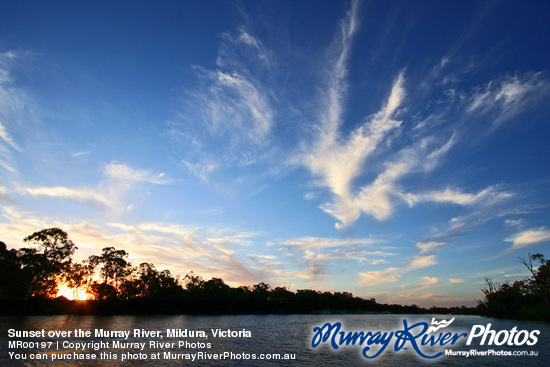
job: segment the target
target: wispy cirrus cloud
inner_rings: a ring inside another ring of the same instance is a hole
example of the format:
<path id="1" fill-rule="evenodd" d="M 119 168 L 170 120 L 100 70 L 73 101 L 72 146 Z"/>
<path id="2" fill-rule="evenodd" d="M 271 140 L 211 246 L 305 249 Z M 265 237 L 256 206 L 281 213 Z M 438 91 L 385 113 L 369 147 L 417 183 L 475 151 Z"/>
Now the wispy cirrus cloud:
<path id="1" fill-rule="evenodd" d="M 320 183 L 329 189 L 334 197 L 333 201 L 322 205 L 322 209 L 339 220 L 335 227 L 340 228 L 349 226 L 355 222 L 363 212 L 380 217 L 387 217 L 388 203 L 382 199 L 373 205 L 366 205 L 366 197 L 376 194 L 377 198 L 381 198 L 380 194 L 387 188 L 383 184 L 369 190 L 377 192 L 369 193 L 366 187 L 360 195 L 353 194 L 352 182 L 363 172 L 365 161 L 374 151 L 390 130 L 399 127 L 401 122 L 395 119 L 395 115 L 404 100 L 404 73 L 400 73 L 385 104 L 380 111 L 366 118 L 364 122 L 346 137 L 342 136 L 341 129 L 345 98 L 347 91 L 347 64 L 353 41 L 353 37 L 358 28 L 358 2 L 354 3 L 342 21 L 339 35 L 331 46 L 332 56 L 330 60 L 331 69 L 327 71 L 326 79 L 327 89 L 322 98 L 322 111 L 316 141 L 310 149 L 302 158 L 302 162 L 315 175 L 320 177 Z"/>
<path id="2" fill-rule="evenodd" d="M 448 203 L 462 206 L 485 205 L 503 201 L 513 197 L 513 193 L 500 191 L 498 186 L 489 186 L 474 194 L 461 192 L 461 190 L 448 188 L 421 193 L 406 192 L 399 186 L 399 181 L 406 176 L 418 172 L 429 172 L 435 169 L 445 156 L 460 139 L 460 135 L 455 133 L 442 144 L 436 144 L 440 140 L 424 127 L 418 129 L 425 130 L 427 137 L 415 136 L 412 143 L 402 149 L 385 161 L 384 168 L 371 183 L 357 188 L 352 185 L 353 181 L 369 170 L 368 163 L 368 156 L 378 151 L 380 143 L 386 138 L 389 131 L 400 127 L 402 122 L 392 118 L 403 105 L 405 99 L 404 76 L 403 71 L 395 81 L 388 100 L 381 110 L 363 123 L 346 139 L 339 136 L 338 124 L 334 123 L 321 130 L 317 143 L 310 154 L 306 156 L 305 163 L 313 173 L 321 177 L 321 184 L 330 189 L 334 197 L 334 201 L 321 205 L 322 209 L 340 221 L 336 226 L 339 230 L 355 223 L 362 213 L 372 216 L 380 221 L 388 219 L 394 211 L 396 205 L 403 201 L 411 207 L 419 203 L 426 202 Z"/>
<path id="3" fill-rule="evenodd" d="M 384 166 L 385 170 L 380 173 L 370 184 L 364 185 L 356 196 L 354 201 L 356 206 L 361 209 L 362 213 L 368 214 L 381 221 L 388 219 L 393 212 L 396 205 L 404 199 L 409 194 L 404 194 L 402 189 L 399 185 L 399 181 L 405 176 L 415 172 L 429 171 L 437 165 L 436 159 L 441 156 L 440 152 L 449 150 L 446 148 L 453 137 L 441 147 L 431 147 L 436 141 L 431 138 L 420 139 L 419 142 L 403 149 L 396 154 L 396 158 L 387 161 Z"/>
<path id="4" fill-rule="evenodd" d="M 387 203 L 382 202 L 375 206 L 365 206 L 363 197 L 371 195 L 365 189 L 359 197 L 352 193 L 352 181 L 360 175 L 367 158 L 373 152 L 389 130 L 399 126 L 400 122 L 392 118 L 403 97 L 403 77 L 401 73 L 393 87 L 392 92 L 384 108 L 373 116 L 364 124 L 355 130 L 347 140 L 343 140 L 337 136 L 337 129 L 339 117 L 333 116 L 328 128 L 321 132 L 316 145 L 311 152 L 305 156 L 304 163 L 309 167 L 313 174 L 321 176 L 323 185 L 329 188 L 335 197 L 334 202 L 325 204 L 321 208 L 341 221 L 336 227 L 348 226 L 355 222 L 363 211 L 367 211 L 371 214 L 379 214 L 379 218 L 387 213 Z M 389 176 L 401 168 L 396 165 L 387 171 Z M 379 192 L 385 189 L 383 184 L 377 186 L 374 190 Z M 330 114 L 336 114 L 333 110 Z M 337 109 L 335 106 L 330 109 Z"/>
<path id="5" fill-rule="evenodd" d="M 101 208 L 112 208 L 115 203 L 109 196 L 104 193 L 94 189 L 86 189 L 82 188 L 76 189 L 58 186 L 56 187 L 43 187 L 25 188 L 25 191 L 32 196 L 45 196 L 55 198 L 65 199 L 83 204 Z"/>
<path id="6" fill-rule="evenodd" d="M 207 182 L 209 181 L 209 175 L 213 172 L 219 167 L 219 163 L 212 161 L 206 161 L 194 163 L 189 162 L 185 160 L 182 160 L 182 164 L 194 175 L 202 180 L 202 181 Z"/>
<path id="7" fill-rule="evenodd" d="M 271 51 L 245 27 L 241 27 L 236 35 L 227 33 L 222 35 L 215 69 L 208 69 L 198 66 L 194 68 L 199 83 L 194 90 L 188 92 L 182 107 L 182 112 L 168 123 L 168 135 L 174 140 L 185 147 L 181 159 L 185 167 L 202 180 L 208 182 L 210 176 L 219 169 L 230 167 L 248 167 L 271 157 L 267 152 L 274 147 L 270 144 L 272 132 L 276 124 L 277 110 L 274 106 L 274 89 L 271 83 L 274 62 Z"/>
<path id="8" fill-rule="evenodd" d="M 43 196 L 71 201 L 97 209 L 102 210 L 106 210 L 118 215 L 132 208 L 132 205 L 125 203 L 126 196 L 138 183 L 161 184 L 166 184 L 171 181 L 163 179 L 163 175 L 155 175 L 147 171 L 133 168 L 124 164 L 113 162 L 106 165 L 103 172 L 106 179 L 96 187 L 87 187 L 73 188 L 60 186 L 50 187 L 43 186 L 35 187 L 26 187 L 21 191 L 35 197 Z"/>
<path id="9" fill-rule="evenodd" d="M 432 253 L 437 250 L 447 245 L 449 243 L 443 242 L 433 241 L 429 241 L 427 242 L 417 242 L 417 244 L 416 245 L 420 252 L 419 253 L 421 254 Z"/>
<path id="10" fill-rule="evenodd" d="M 411 206 L 418 203 L 428 201 L 443 203 L 451 203 L 463 206 L 470 206 L 484 202 L 488 204 L 492 202 L 497 202 L 514 197 L 513 193 L 498 191 L 498 187 L 492 186 L 482 190 L 476 194 L 470 194 L 451 189 L 446 189 L 442 191 L 435 191 L 419 194 L 406 193 L 402 195 L 403 199 Z"/>
<path id="11" fill-rule="evenodd" d="M 272 51 L 268 48 L 259 40 L 248 32 L 246 29 L 242 28 L 238 37 L 238 40 L 247 45 L 257 52 L 257 56 L 261 63 L 265 65 L 266 67 L 270 68 L 274 65 L 273 55 Z M 222 62 L 224 60 L 219 60 Z"/>
<path id="12" fill-rule="evenodd" d="M 471 112 L 491 113 L 494 114 L 494 121 L 493 126 L 497 126 L 501 124 L 527 109 L 534 103 L 549 95 L 550 89 L 550 83 L 543 73 L 539 72 L 536 73 L 528 72 L 520 75 L 503 77 L 489 82 L 483 87 L 478 89 L 470 98 L 469 105 L 466 111 Z"/>
<path id="13" fill-rule="evenodd" d="M 372 239 L 368 238 L 366 239 L 362 238 L 342 239 L 327 238 L 313 237 L 303 237 L 301 238 L 287 240 L 275 243 L 269 243 L 268 246 L 274 246 L 276 245 L 288 247 L 295 247 L 303 249 L 318 249 L 325 248 L 348 247 L 360 245 L 366 246 L 375 244 L 380 242 L 380 240 Z"/>
<path id="14" fill-rule="evenodd" d="M 104 174 L 108 177 L 114 179 L 132 182 L 147 182 L 153 184 L 165 184 L 170 182 L 166 179 L 162 179 L 163 174 L 159 174 L 155 175 L 145 170 L 133 168 L 125 164 L 115 162 L 111 162 L 105 166 L 104 170 Z"/>
<path id="15" fill-rule="evenodd" d="M 218 71 L 204 71 L 204 75 L 212 83 L 209 89 L 210 97 L 208 95 L 210 128 L 214 134 L 230 134 L 233 139 L 240 140 L 243 136 L 250 142 L 258 144 L 263 142 L 273 123 L 273 113 L 267 95 L 262 92 L 258 83 L 249 76 L 244 75 L 236 71 L 228 72 Z"/>
<path id="16" fill-rule="evenodd" d="M 14 64 L 21 59 L 25 57 L 26 53 L 14 51 L 0 52 L 0 166 L 11 173 L 18 173 L 13 161 L 13 153 L 24 151 L 13 136 L 13 131 L 21 128 L 27 98 L 25 94 L 21 89 L 17 88 L 13 80 L 12 69 Z"/>
<path id="17" fill-rule="evenodd" d="M 505 239 L 506 242 L 511 242 L 512 244 L 510 250 L 515 250 L 529 246 L 550 241 L 550 230 L 545 227 L 540 227 L 538 228 L 532 228 L 515 234 Z"/>
<path id="18" fill-rule="evenodd" d="M 0 123 L 0 138 L 12 148 L 18 151 L 22 151 L 22 149 L 17 145 L 12 137 L 8 132 L 4 126 Z"/>
<path id="19" fill-rule="evenodd" d="M 468 210 L 465 215 L 453 217 L 445 222 L 440 226 L 433 226 L 430 233 L 423 236 L 422 240 L 417 242 L 417 248 L 421 254 L 433 253 L 444 247 L 452 244 L 458 238 L 487 223 L 495 219 L 505 217 L 516 213 L 517 208 L 509 209 L 510 202 L 517 198 L 517 194 L 508 192 L 497 187 L 491 188 L 491 187 L 477 194 L 468 195 L 460 200 L 470 204 L 466 205 Z"/>
<path id="20" fill-rule="evenodd" d="M 462 134 L 448 129 L 446 138 L 426 123 L 421 123 L 411 130 L 404 127 L 402 118 L 409 115 L 401 112 L 406 110 L 405 70 L 401 71 L 395 79 L 388 97 L 379 111 L 369 116 L 352 131 L 344 135 L 343 116 L 347 91 L 347 64 L 353 41 L 353 37 L 358 28 L 357 7 L 355 2 L 342 22 L 341 31 L 330 49 L 334 55 L 328 60 L 331 66 L 326 75 L 326 91 L 321 98 L 318 129 L 314 142 L 302 156 L 302 163 L 319 179 L 317 183 L 331 191 L 332 200 L 322 204 L 320 208 L 338 220 L 335 228 L 340 229 L 352 226 L 363 214 L 371 216 L 380 221 L 386 220 L 394 213 L 396 206 L 404 202 L 411 206 L 424 202 L 448 203 L 463 206 L 471 206 L 508 199 L 512 194 L 499 191 L 497 186 L 490 186 L 472 194 L 449 188 L 421 193 L 408 192 L 399 184 L 405 177 L 417 173 L 434 171 L 443 159 L 460 140 Z M 404 138 L 398 150 L 388 148 L 395 137 L 404 131 L 412 135 Z M 444 120 L 449 112 L 444 108 L 432 115 L 434 120 Z M 514 98 L 512 87 L 507 87 L 499 99 Z M 365 177 L 373 177 L 374 172 L 374 179 L 369 183 L 359 185 L 353 184 Z M 444 57 L 437 68 L 443 69 L 450 61 Z M 441 77 L 439 70 L 432 78 Z M 376 162 L 368 161 L 376 155 Z M 384 159 L 380 152 L 387 153 Z"/>
<path id="21" fill-rule="evenodd" d="M 272 70 L 276 65 L 273 51 L 249 29 L 250 22 L 244 20 L 245 25 L 240 26 L 237 31 L 232 33 L 226 32 L 221 35 L 222 41 L 219 46 L 216 62 L 217 66 L 221 68 L 234 70 L 241 69 L 245 61 L 250 62 L 251 66 L 263 68 L 266 70 Z"/>

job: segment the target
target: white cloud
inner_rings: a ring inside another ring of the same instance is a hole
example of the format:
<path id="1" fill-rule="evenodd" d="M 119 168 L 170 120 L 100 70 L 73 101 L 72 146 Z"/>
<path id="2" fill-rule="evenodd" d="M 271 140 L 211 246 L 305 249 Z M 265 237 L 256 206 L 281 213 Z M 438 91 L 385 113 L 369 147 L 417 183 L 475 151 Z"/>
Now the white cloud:
<path id="1" fill-rule="evenodd" d="M 481 112 L 486 113 L 491 112 L 495 113 L 493 126 L 497 126 L 522 112 L 534 102 L 546 97 L 550 91 L 549 87 L 549 83 L 542 73 L 535 73 L 529 72 L 525 74 L 508 77 L 504 77 L 487 83 L 485 87 L 475 92 L 471 98 L 467 111 L 472 112 Z"/>
<path id="2" fill-rule="evenodd" d="M 407 270 L 411 270 L 423 268 L 431 266 L 437 263 L 437 260 L 435 255 L 425 255 L 427 256 L 417 255 L 419 256 L 415 256 L 407 268 Z"/>
<path id="3" fill-rule="evenodd" d="M 515 227 L 523 225 L 524 221 L 525 220 L 519 219 L 505 219 L 504 224 L 511 227 Z"/>
<path id="4" fill-rule="evenodd" d="M 451 278 L 449 280 L 450 283 L 461 283 L 465 281 L 461 279 Z"/>
<path id="5" fill-rule="evenodd" d="M 304 196 L 303 196 L 305 200 L 313 200 L 317 198 L 319 194 L 319 192 L 309 192 L 305 193 Z"/>
<path id="6" fill-rule="evenodd" d="M 381 221 L 385 220 L 392 214 L 394 206 L 393 200 L 393 196 L 399 192 L 396 183 L 401 177 L 410 172 L 416 163 L 416 160 L 409 155 L 408 152 L 403 152 L 402 157 L 397 160 L 386 165 L 386 170 L 379 175 L 372 184 L 364 186 L 361 189 L 355 200 L 355 204 L 365 213 L 371 215 L 375 218 Z M 341 223 L 345 226 L 345 222 Z"/>
<path id="7" fill-rule="evenodd" d="M 307 271 L 301 271 L 299 277 L 310 280 L 317 280 L 326 278 L 329 273 L 329 267 L 333 267 L 337 261 L 350 261 L 362 263 L 377 264 L 384 262 L 383 257 L 392 256 L 396 254 L 386 251 L 388 248 L 378 246 L 374 249 L 369 249 L 374 245 L 381 242 L 380 240 L 367 238 L 358 238 L 342 239 L 311 237 L 302 237 L 273 243 L 271 242 L 267 244 L 268 248 L 277 246 L 279 252 L 288 252 L 288 257 L 292 258 L 299 266 L 307 268 Z"/>
<path id="8" fill-rule="evenodd" d="M 344 195 L 340 195 L 335 202 L 322 205 L 325 211 L 342 221 L 335 226 L 340 229 L 354 223 L 362 213 L 368 214 L 381 221 L 386 220 L 393 213 L 397 198 L 407 201 L 412 206 L 415 198 L 419 201 L 420 196 L 403 193 L 398 184 L 399 180 L 404 176 L 418 170 L 428 171 L 434 168 L 442 155 L 448 151 L 454 140 L 454 135 L 441 147 L 430 150 L 431 146 L 435 143 L 435 139 L 427 138 L 419 140 L 416 144 L 402 149 L 394 160 L 386 162 L 384 171 L 379 174 L 373 182 L 360 188 L 358 193 L 353 195 L 349 192 Z M 444 198 L 434 193 L 433 198 L 442 200 Z M 359 167 L 356 176 L 362 171 Z M 342 200 L 343 196 L 348 200 Z"/>
<path id="9" fill-rule="evenodd" d="M 496 187 L 491 186 L 475 194 L 463 193 L 457 190 L 450 189 L 446 189 L 442 191 L 435 191 L 419 194 L 406 193 L 401 196 L 412 207 L 415 203 L 430 201 L 444 203 L 450 203 L 465 206 L 469 206 L 480 203 L 482 201 L 491 203 L 496 202 L 513 197 L 515 194 L 504 192 L 499 192 Z"/>
<path id="10" fill-rule="evenodd" d="M 119 214 L 132 208 L 132 205 L 124 205 L 125 197 L 132 190 L 136 183 L 143 182 L 154 184 L 165 184 L 170 182 L 167 180 L 162 180 L 156 175 L 150 173 L 144 170 L 135 169 L 123 164 L 113 163 L 105 165 L 104 174 L 106 179 L 95 188 L 72 188 L 60 186 L 52 187 L 28 187 L 23 189 L 23 191 L 33 196 L 43 196 L 70 200 L 80 204 L 87 205 L 100 210 L 108 210 L 115 214 Z"/>
<path id="11" fill-rule="evenodd" d="M 456 143 L 458 134 L 454 133 L 446 142 L 434 148 L 438 140 L 435 136 L 420 138 L 416 137 L 410 145 L 404 147 L 396 154 L 392 154 L 385 162 L 383 171 L 379 173 L 371 183 L 358 187 L 353 187 L 353 183 L 369 171 L 376 170 L 378 166 L 368 164 L 368 160 L 374 153 L 387 148 L 392 141 L 388 139 L 389 133 L 401 127 L 402 122 L 397 119 L 398 114 L 403 110 L 406 93 L 404 87 L 405 79 L 403 70 L 396 78 L 387 101 L 377 113 L 373 114 L 347 136 L 343 136 L 341 130 L 344 101 L 347 89 L 346 84 L 347 69 L 346 62 L 350 52 L 353 36 L 357 26 L 353 7 L 342 25 L 342 36 L 332 47 L 339 53 L 333 59 L 332 68 L 328 76 L 328 87 L 323 99 L 318 134 L 314 143 L 302 158 L 302 162 L 315 176 L 319 177 L 318 184 L 329 189 L 332 195 L 331 201 L 322 204 L 320 208 L 338 220 L 335 225 L 338 230 L 353 225 L 363 213 L 381 221 L 388 219 L 393 213 L 398 200 L 404 200 L 411 206 L 422 201 L 448 202 L 463 205 L 472 205 L 478 202 L 502 199 L 508 193 L 497 193 L 492 186 L 476 194 L 466 194 L 456 190 L 434 191 L 422 194 L 404 193 L 398 183 L 404 176 L 417 171 L 427 172 L 435 169 L 442 159 Z M 442 67 L 449 60 L 442 60 Z"/>
<path id="12" fill-rule="evenodd" d="M 420 254 L 424 254 L 433 252 L 446 245 L 448 244 L 445 242 L 430 241 L 428 242 L 417 242 L 416 247 L 420 250 Z"/>
<path id="13" fill-rule="evenodd" d="M 361 277 L 359 284 L 363 286 L 371 286 L 395 282 L 406 273 L 416 270 L 434 265 L 437 263 L 437 259 L 435 255 L 417 255 L 411 259 L 410 263 L 405 267 L 401 268 L 393 267 L 383 270 L 370 271 L 359 273 L 360 279 Z M 429 278 L 433 280 L 438 278 Z"/>
<path id="14" fill-rule="evenodd" d="M 439 283 L 439 279 L 437 277 L 433 277 L 425 276 L 423 278 L 422 276 L 423 284 L 426 285 L 431 285 Z"/>
<path id="15" fill-rule="evenodd" d="M 90 204 L 93 206 L 98 206 L 102 208 L 107 208 L 112 206 L 113 202 L 108 196 L 103 193 L 101 193 L 97 190 L 91 189 L 73 189 L 65 187 L 37 187 L 33 188 L 25 188 L 26 192 L 33 196 L 43 196 L 66 199 L 74 201 L 83 204 Z"/>
<path id="16" fill-rule="evenodd" d="M 378 264 L 385 261 L 382 259 L 378 259 L 370 260 L 375 256 L 388 256 L 393 254 L 377 251 L 359 251 L 352 249 L 343 251 L 336 249 L 329 252 L 317 252 L 317 249 L 312 250 L 306 249 L 303 256 L 304 262 L 308 268 L 308 272 L 312 275 L 311 279 L 318 277 L 318 276 L 323 277 L 328 274 L 330 274 L 328 267 L 338 260 L 358 262 L 360 263 L 367 262 L 371 264 Z"/>
<path id="17" fill-rule="evenodd" d="M 204 182 L 208 182 L 210 174 L 216 170 L 220 165 L 216 162 L 212 161 L 204 163 L 192 163 L 182 159 L 182 162 L 192 174 L 199 178 Z"/>
<path id="18" fill-rule="evenodd" d="M 17 170 L 11 165 L 7 162 L 0 159 L 0 167 L 2 167 L 8 171 L 12 173 L 17 173 Z"/>
<path id="19" fill-rule="evenodd" d="M 419 242 L 420 246 L 416 246 L 421 250 L 420 254 L 430 253 L 430 245 L 436 246 L 440 243 L 447 245 L 452 243 L 454 239 L 461 236 L 477 227 L 479 227 L 490 221 L 495 219 L 517 214 L 517 209 L 510 209 L 506 207 L 509 204 L 507 200 L 509 196 L 506 192 L 501 199 L 495 199 L 500 197 L 495 191 L 495 195 L 489 195 L 478 203 L 465 215 L 452 218 L 442 228 L 433 227 L 430 234 L 427 235 Z M 422 252 L 423 247 L 426 247 L 426 251 Z"/>
<path id="20" fill-rule="evenodd" d="M 156 175 L 149 172 L 145 170 L 136 169 L 128 166 L 128 165 L 113 162 L 106 165 L 104 172 L 107 177 L 120 180 L 140 182 L 148 182 L 154 184 L 164 184 L 169 182 L 165 181 L 159 179 L 164 175 Z"/>
<path id="21" fill-rule="evenodd" d="M 238 36 L 224 34 L 218 50 L 217 68 L 211 69 L 195 67 L 199 84 L 186 97 L 182 107 L 182 111 L 176 118 L 169 122 L 169 135 L 185 147 L 180 160 L 197 176 L 206 182 L 209 172 L 214 168 L 232 167 L 239 166 L 244 167 L 262 161 L 272 159 L 272 155 L 265 153 L 272 149 L 271 138 L 275 125 L 277 113 L 274 104 L 277 99 L 274 92 L 278 90 L 271 79 L 273 62 L 271 51 L 256 37 L 244 27 L 239 30 Z M 258 61 L 265 67 L 258 68 Z"/>
<path id="22" fill-rule="evenodd" d="M 0 166 L 11 173 L 16 173 L 18 172 L 13 161 L 13 152 L 23 152 L 23 150 L 14 137 L 19 132 L 24 128 L 24 117 L 27 113 L 27 98 L 23 90 L 14 85 L 12 71 L 14 63 L 27 57 L 26 52 L 11 51 L 0 53 Z"/>
<path id="23" fill-rule="evenodd" d="M 371 239 L 336 239 L 330 238 L 308 237 L 303 237 L 301 238 L 295 239 L 278 242 L 277 245 L 279 245 L 309 249 L 331 248 L 338 247 L 363 246 L 367 246 L 375 244 L 380 242 L 379 240 Z M 272 246 L 276 244 L 270 243 L 269 245 Z"/>
<path id="24" fill-rule="evenodd" d="M 453 134 L 449 140 L 444 145 L 428 154 L 423 161 L 424 171 L 430 171 L 434 170 L 439 163 L 442 157 L 449 152 L 451 148 L 455 145 L 456 141 L 457 141 L 456 134 Z"/>
<path id="25" fill-rule="evenodd" d="M 1 139 L 14 149 L 21 152 L 22 150 L 14 141 L 6 129 L 2 124 L 0 120 L 0 139 Z"/>
<path id="26" fill-rule="evenodd" d="M 358 13 L 358 2 L 354 1 L 351 8 L 347 13 L 341 23 L 341 32 L 330 47 L 331 55 L 330 69 L 326 77 L 328 87 L 323 102 L 327 109 L 322 116 L 326 117 L 322 119 L 324 132 L 322 139 L 326 139 L 328 144 L 332 144 L 336 140 L 338 133 L 338 129 L 341 123 L 341 119 L 343 99 L 346 92 L 346 82 L 347 70 L 346 63 L 350 53 L 354 34 L 357 30 L 358 26 L 357 11 Z"/>
<path id="27" fill-rule="evenodd" d="M 550 241 L 550 231 L 545 227 L 540 227 L 538 228 L 534 228 L 520 232 L 505 239 L 506 242 L 512 242 L 511 250 L 514 250 L 535 244 L 546 242 Z"/>
<path id="28" fill-rule="evenodd" d="M 361 273 L 359 274 L 361 278 L 360 283 L 363 286 L 374 286 L 383 284 L 390 283 L 397 281 L 401 275 L 400 273 L 400 269 L 396 268 L 390 268 L 380 271 L 372 271 Z"/>
<path id="29" fill-rule="evenodd" d="M 273 123 L 273 113 L 268 99 L 254 82 L 248 78 L 235 72 L 231 74 L 219 71 L 214 74 L 211 74 L 216 84 L 215 92 L 216 90 L 215 102 L 210 104 L 211 110 L 211 116 L 216 127 L 221 129 L 222 133 L 228 130 L 234 134 L 243 134 L 248 137 L 250 141 L 257 143 L 261 143 L 265 138 Z"/>
<path id="30" fill-rule="evenodd" d="M 261 41 L 252 35 L 244 29 L 242 29 L 238 40 L 242 42 L 247 45 L 251 46 L 256 52 L 258 57 L 262 64 L 263 64 L 267 67 L 273 67 L 273 61 L 272 52 L 266 47 L 264 45 Z"/>
<path id="31" fill-rule="evenodd" d="M 327 278 L 331 276 L 328 274 L 316 274 L 309 272 L 304 272 L 292 271 L 287 273 L 290 275 L 303 279 L 310 281 L 314 280 L 319 281 Z"/>
<path id="32" fill-rule="evenodd" d="M 381 199 L 377 204 L 366 206 L 364 196 L 371 197 L 375 194 L 378 198 L 384 198 L 383 194 L 389 189 L 382 176 L 376 185 L 369 189 L 364 189 L 359 198 L 352 194 L 352 182 L 362 171 L 367 158 L 376 148 L 390 129 L 400 126 L 400 122 L 391 118 L 402 102 L 404 95 L 403 83 L 404 79 L 402 72 L 395 82 L 390 95 L 384 107 L 353 132 L 347 141 L 343 141 L 337 138 L 336 131 L 338 117 L 333 116 L 329 128 L 322 131 L 317 143 L 312 152 L 305 157 L 305 163 L 314 174 L 321 176 L 323 185 L 329 188 L 335 197 L 335 201 L 323 205 L 323 210 L 340 220 L 336 227 L 341 228 L 356 222 L 362 210 L 379 218 L 387 217 L 389 204 L 385 200 Z M 399 169 L 399 165 L 395 165 L 388 170 L 388 175 Z"/>

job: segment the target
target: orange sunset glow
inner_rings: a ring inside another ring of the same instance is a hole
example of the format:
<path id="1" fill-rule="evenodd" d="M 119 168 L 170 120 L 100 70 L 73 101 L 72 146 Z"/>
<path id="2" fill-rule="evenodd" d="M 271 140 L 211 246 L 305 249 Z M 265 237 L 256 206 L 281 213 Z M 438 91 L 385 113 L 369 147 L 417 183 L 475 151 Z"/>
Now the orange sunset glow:
<path id="1" fill-rule="evenodd" d="M 57 298 L 58 297 L 62 296 L 70 300 L 89 300 L 93 298 L 92 294 L 87 293 L 85 289 L 81 289 L 69 288 L 66 284 L 62 284 L 64 285 L 61 285 L 57 294 Z"/>

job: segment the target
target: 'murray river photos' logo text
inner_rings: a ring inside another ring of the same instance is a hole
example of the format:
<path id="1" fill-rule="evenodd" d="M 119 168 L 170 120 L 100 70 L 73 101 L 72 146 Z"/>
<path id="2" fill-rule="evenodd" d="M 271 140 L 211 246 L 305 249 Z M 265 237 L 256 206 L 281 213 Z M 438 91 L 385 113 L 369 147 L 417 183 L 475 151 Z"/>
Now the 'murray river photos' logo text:
<path id="1" fill-rule="evenodd" d="M 341 322 L 327 323 L 320 327 L 316 325 L 313 329 L 313 336 L 311 342 L 311 347 L 316 348 L 324 342 L 335 350 L 343 346 L 362 346 L 362 354 L 365 358 L 373 359 L 381 355 L 389 346 L 393 346 L 393 350 L 397 352 L 411 348 L 421 357 L 428 359 L 433 359 L 441 356 L 445 353 L 441 351 L 433 352 L 433 347 L 447 347 L 455 345 L 459 341 L 465 341 L 468 346 L 474 341 L 479 342 L 480 345 L 499 346 L 505 345 L 512 346 L 535 345 L 538 341 L 539 330 L 518 330 L 516 326 L 510 330 L 491 330 L 491 324 L 483 325 L 474 325 L 469 333 L 463 332 L 452 332 L 443 330 L 453 322 L 454 318 L 449 321 L 445 320 L 437 321 L 433 318 L 430 326 L 427 322 L 410 323 L 403 318 L 403 329 L 391 331 L 343 331 Z M 430 352 L 425 351 L 430 347 Z"/>

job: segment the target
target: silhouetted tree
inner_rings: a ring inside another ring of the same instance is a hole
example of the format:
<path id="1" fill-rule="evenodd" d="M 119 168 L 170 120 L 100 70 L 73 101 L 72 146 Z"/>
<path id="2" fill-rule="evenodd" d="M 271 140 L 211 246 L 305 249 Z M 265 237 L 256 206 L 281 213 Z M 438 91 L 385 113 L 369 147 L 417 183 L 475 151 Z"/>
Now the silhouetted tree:
<path id="1" fill-rule="evenodd" d="M 519 260 L 529 271 L 532 275 L 533 279 L 529 281 L 535 287 L 535 293 L 541 296 L 546 304 L 550 307 L 550 259 L 545 261 L 544 255 L 540 254 L 529 254 L 528 259 L 520 258 Z M 535 260 L 539 262 L 540 266 L 536 269 L 534 269 L 533 262 Z"/>
<path id="2" fill-rule="evenodd" d="M 112 285 L 105 283 L 93 283 L 90 288 L 92 294 L 94 299 L 99 300 L 113 300 L 118 298 L 118 294 L 116 290 Z"/>
<path id="3" fill-rule="evenodd" d="M 543 255 L 539 254 L 535 254 L 526 259 L 520 258 L 519 260 L 530 272 L 533 277 L 516 281 L 512 283 L 508 282 L 501 284 L 495 282 L 489 278 L 485 278 L 487 288 L 481 289 L 485 296 L 484 300 L 478 300 L 478 303 L 489 316 L 501 318 L 550 319 L 550 306 L 549 302 L 550 280 L 550 260 L 545 260 Z M 540 265 L 536 270 L 533 265 L 533 261 L 538 261 Z"/>
<path id="4" fill-rule="evenodd" d="M 90 256 L 88 261 L 91 265 L 100 267 L 100 273 L 103 279 L 103 284 L 110 285 L 114 288 L 115 293 L 118 293 L 119 284 L 131 273 L 131 264 L 124 259 L 128 257 L 128 253 L 124 250 L 117 250 L 113 247 L 104 247 L 100 256 L 94 255 Z"/>
<path id="5" fill-rule="evenodd" d="M 18 257 L 18 251 L 14 249 L 8 250 L 4 242 L 0 242 L 0 299 L 22 299 L 25 295 L 25 285 L 22 281 L 23 277 L 22 277 L 20 265 Z"/>
<path id="6" fill-rule="evenodd" d="M 144 262 L 139 265 L 137 271 L 139 277 L 132 283 L 137 292 L 137 295 L 141 297 L 150 297 L 164 293 L 171 288 L 178 287 L 177 281 L 172 276 L 169 270 L 157 271 L 153 263 Z"/>
<path id="7" fill-rule="evenodd" d="M 187 274 L 184 278 L 184 282 L 187 290 L 191 291 L 195 291 L 203 288 L 204 282 L 203 278 L 199 275 L 198 275 L 191 271 L 191 272 Z"/>
<path id="8" fill-rule="evenodd" d="M 285 287 L 277 287 L 270 291 L 269 299 L 273 306 L 276 312 L 289 313 L 293 304 L 294 294 L 286 289 Z"/>
<path id="9" fill-rule="evenodd" d="M 34 233 L 26 237 L 23 241 L 31 244 L 40 246 L 40 248 L 23 248 L 19 250 L 17 256 L 21 271 L 21 279 L 27 288 L 25 299 L 27 301 L 38 287 L 42 293 L 49 295 L 56 293 L 57 285 L 56 278 L 62 276 L 70 268 L 71 258 L 77 248 L 73 242 L 68 237 L 67 233 L 58 228 L 49 228 Z"/>
<path id="10" fill-rule="evenodd" d="M 78 262 L 73 262 L 69 264 L 67 273 L 65 276 L 65 281 L 68 288 L 72 288 L 75 293 L 83 289 L 86 293 L 90 291 L 90 287 L 93 281 L 94 266 L 88 262 L 76 263 Z"/>

